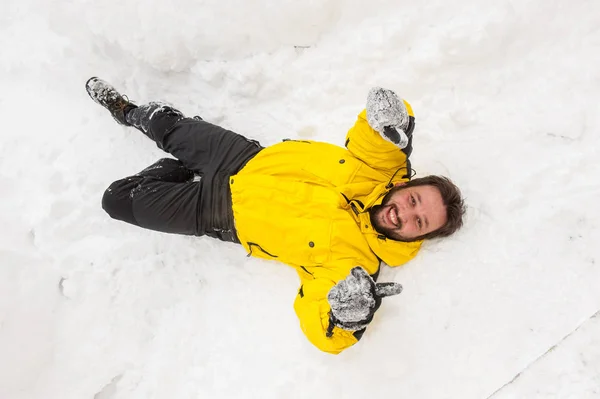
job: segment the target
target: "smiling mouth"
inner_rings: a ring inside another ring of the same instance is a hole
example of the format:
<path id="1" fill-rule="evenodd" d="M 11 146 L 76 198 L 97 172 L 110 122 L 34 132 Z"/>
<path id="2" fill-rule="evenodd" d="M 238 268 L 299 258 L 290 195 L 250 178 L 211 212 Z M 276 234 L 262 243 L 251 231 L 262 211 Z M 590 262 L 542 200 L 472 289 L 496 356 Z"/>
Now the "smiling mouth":
<path id="1" fill-rule="evenodd" d="M 388 223 L 396 228 L 400 228 L 401 227 L 401 223 L 399 219 L 398 215 L 394 206 L 390 206 L 390 210 L 386 212 L 387 221 Z"/>

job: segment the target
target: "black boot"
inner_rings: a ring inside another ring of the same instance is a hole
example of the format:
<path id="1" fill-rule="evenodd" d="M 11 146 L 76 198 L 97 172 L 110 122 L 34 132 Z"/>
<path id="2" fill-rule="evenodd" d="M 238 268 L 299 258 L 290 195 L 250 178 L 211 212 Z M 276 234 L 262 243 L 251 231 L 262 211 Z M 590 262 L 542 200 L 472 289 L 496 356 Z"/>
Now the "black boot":
<path id="1" fill-rule="evenodd" d="M 122 95 L 112 86 L 108 83 L 96 77 L 91 77 L 86 83 L 86 91 L 93 100 L 108 110 L 116 121 L 121 125 L 132 126 L 126 119 L 126 113 L 132 109 L 137 108 L 137 106 L 129 101 L 126 96 Z"/>

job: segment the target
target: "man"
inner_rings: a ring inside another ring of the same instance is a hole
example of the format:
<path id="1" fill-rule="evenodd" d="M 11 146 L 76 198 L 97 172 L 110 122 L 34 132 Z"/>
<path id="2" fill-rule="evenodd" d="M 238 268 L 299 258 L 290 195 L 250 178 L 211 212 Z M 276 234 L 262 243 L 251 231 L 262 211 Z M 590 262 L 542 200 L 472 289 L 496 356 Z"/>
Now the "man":
<path id="1" fill-rule="evenodd" d="M 412 134 L 415 122 L 411 106 L 389 90 L 374 88 L 369 92 L 366 107 L 347 134 L 344 148 L 321 142 L 290 140 L 265 148 L 257 142 L 204 121 L 200 117 L 188 118 L 176 109 L 159 102 L 136 106 L 106 82 L 94 77 L 86 82 L 86 90 L 93 100 L 107 109 L 118 123 L 138 129 L 177 159 L 162 159 L 136 175 L 114 182 L 105 193 L 101 204 L 111 217 L 142 227 L 163 232 L 202 236 L 206 235 L 226 241 L 241 243 L 249 254 L 261 258 L 278 260 L 296 268 L 302 282 L 294 304 L 303 331 L 309 340 L 321 350 L 336 354 L 358 341 L 381 303 L 383 297 L 400 293 L 402 288 L 398 283 L 375 283 L 381 261 L 392 266 L 404 264 L 417 254 L 423 239 L 450 235 L 461 227 L 464 207 L 459 189 L 448 178 L 433 176 L 411 180 L 412 171 L 408 158 L 412 149 Z"/>

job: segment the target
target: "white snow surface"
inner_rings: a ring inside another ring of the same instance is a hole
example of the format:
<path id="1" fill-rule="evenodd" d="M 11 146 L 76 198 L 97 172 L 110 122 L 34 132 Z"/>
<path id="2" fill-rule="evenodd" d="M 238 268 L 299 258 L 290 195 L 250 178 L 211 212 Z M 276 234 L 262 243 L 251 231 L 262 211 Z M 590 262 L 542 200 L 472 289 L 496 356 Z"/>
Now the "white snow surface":
<path id="1" fill-rule="evenodd" d="M 3 124 L 0 156 L 0 399 L 249 398 L 582 398 L 600 398 L 599 300 L 600 184 L 600 3 L 596 1 L 435 0 L 419 2 L 400 0 L 245 1 L 239 0 L 107 1 L 6 0 L 0 17 L 0 116 Z M 106 79 L 136 101 L 166 100 L 191 116 L 196 115 L 270 145 L 286 138 L 321 140 L 341 144 L 374 85 L 393 89 L 412 104 L 417 119 L 412 160 L 418 175 L 445 174 L 457 181 L 470 205 L 464 229 L 451 238 L 427 243 L 417 258 L 399 269 L 383 268 L 379 281 L 402 282 L 404 293 L 386 299 L 361 342 L 336 357 L 316 350 L 303 336 L 292 306 L 299 285 L 296 273 L 286 265 L 247 257 L 241 246 L 208 239 L 161 234 L 111 220 L 99 206 L 104 189 L 113 181 L 138 172 L 165 155 L 137 130 L 117 125 L 106 111 L 89 99 L 83 85 L 91 75 Z"/>

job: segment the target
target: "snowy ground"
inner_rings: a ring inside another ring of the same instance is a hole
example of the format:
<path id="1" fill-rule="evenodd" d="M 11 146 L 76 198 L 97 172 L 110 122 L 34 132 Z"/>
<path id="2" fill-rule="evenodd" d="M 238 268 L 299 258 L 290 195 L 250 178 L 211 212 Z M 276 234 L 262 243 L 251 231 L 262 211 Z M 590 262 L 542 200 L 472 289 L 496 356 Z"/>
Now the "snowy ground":
<path id="1" fill-rule="evenodd" d="M 600 273 L 598 197 L 600 193 L 600 3 L 589 0 L 478 1 L 330 0 L 304 2 L 259 0 L 90 1 L 6 0 L 0 18 L 0 116 L 3 122 L 0 156 L 0 399 L 240 398 L 411 398 L 415 399 L 600 398 Z M 84 81 L 95 74 L 110 81 L 136 101 L 167 100 L 182 109 L 271 145 L 283 138 L 306 138 L 343 144 L 343 137 L 363 106 L 368 89 L 375 84 L 392 88 L 411 102 L 417 116 L 413 164 L 420 175 L 435 173 L 450 175 L 462 188 L 470 206 L 466 228 L 450 240 L 428 243 L 416 259 L 400 269 L 384 268 L 380 279 L 402 282 L 405 292 L 385 303 L 362 342 L 336 357 L 319 352 L 302 336 L 292 306 L 298 283 L 294 270 L 281 264 L 248 258 L 241 247 L 201 238 L 173 236 L 138 229 L 109 219 L 99 207 L 102 192 L 112 181 L 142 169 L 164 155 L 137 131 L 120 127 L 84 93 Z"/>

